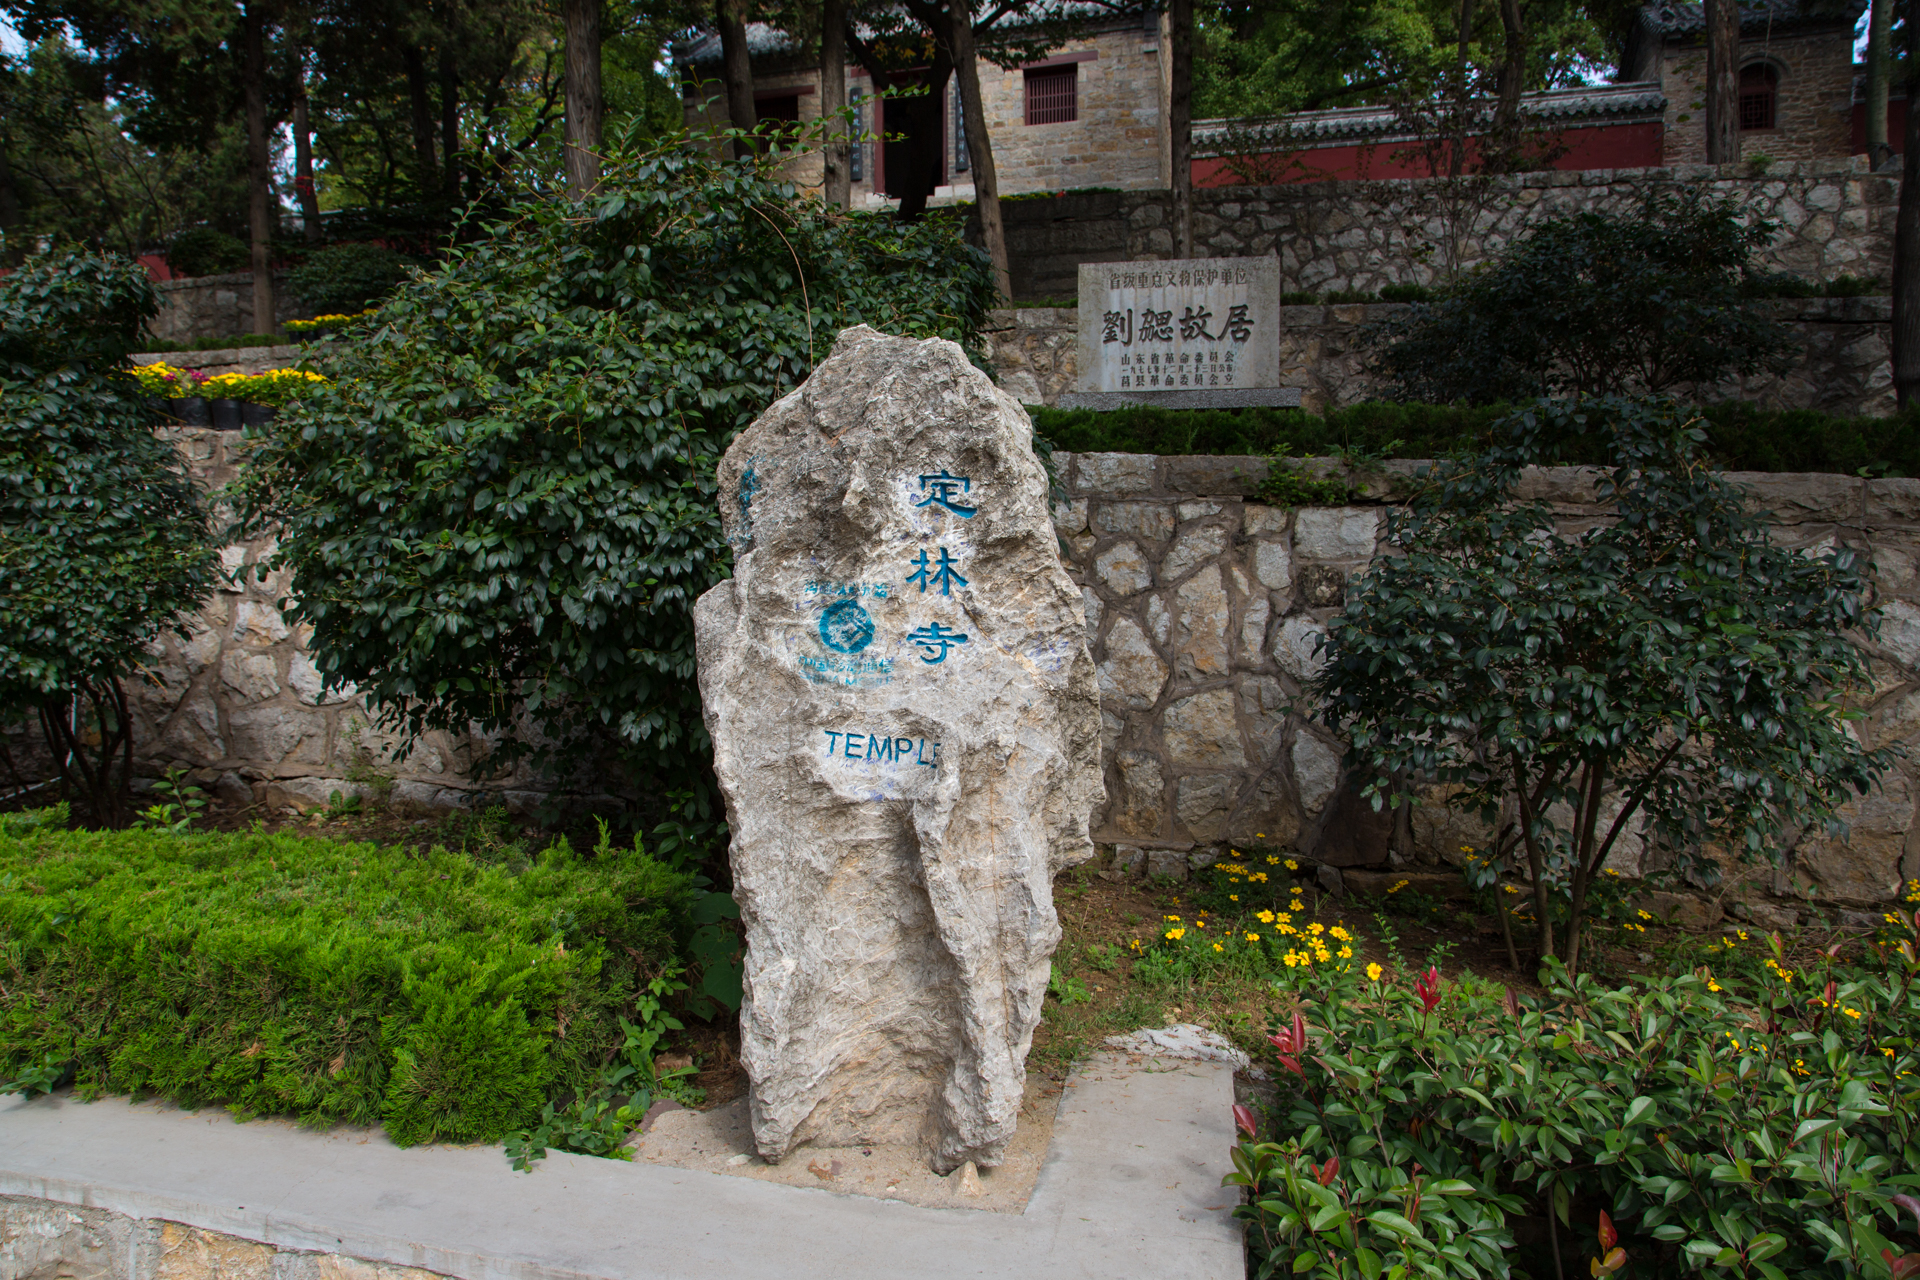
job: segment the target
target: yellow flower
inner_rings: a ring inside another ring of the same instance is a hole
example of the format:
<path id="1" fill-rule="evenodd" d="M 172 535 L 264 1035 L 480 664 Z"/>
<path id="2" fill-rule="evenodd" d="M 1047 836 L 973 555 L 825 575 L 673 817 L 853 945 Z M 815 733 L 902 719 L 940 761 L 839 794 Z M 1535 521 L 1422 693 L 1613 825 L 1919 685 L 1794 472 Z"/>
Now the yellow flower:
<path id="1" fill-rule="evenodd" d="M 1384 971 L 1382 966 L 1376 962 L 1370 963 L 1366 966 L 1366 973 L 1369 980 L 1377 982 L 1381 977 Z"/>
<path id="2" fill-rule="evenodd" d="M 1166 939 L 1177 941 L 1184 937 L 1185 929 L 1181 928 L 1176 928 L 1167 931 L 1164 935 Z"/>
<path id="3" fill-rule="evenodd" d="M 1230 894 L 1229 896 L 1231 901 L 1238 902 L 1240 897 L 1236 894 Z"/>
<path id="4" fill-rule="evenodd" d="M 1181 918 L 1176 915 L 1166 915 L 1162 918 L 1168 922 L 1179 922 Z"/>
<path id="5" fill-rule="evenodd" d="M 1283 912 L 1274 917 L 1281 925 L 1290 924 L 1292 916 L 1288 913 Z"/>
<path id="6" fill-rule="evenodd" d="M 1856 1020 L 1863 1016 L 1861 1011 L 1848 1007 L 1841 1010 L 1845 1015 Z"/>
<path id="7" fill-rule="evenodd" d="M 1343 946 L 1338 953 L 1339 958 L 1344 959 L 1348 959 L 1352 958 L 1353 954 L 1351 947 Z"/>
<path id="8" fill-rule="evenodd" d="M 1351 941 L 1352 935 L 1339 924 L 1329 930 L 1329 935 L 1338 940 L 1345 941 Z"/>
<path id="9" fill-rule="evenodd" d="M 1276 856 L 1270 855 L 1265 859 L 1269 865 L 1277 865 L 1281 860 Z"/>
<path id="10" fill-rule="evenodd" d="M 1273 924 L 1276 919 L 1275 913 L 1270 910 L 1264 909 L 1255 913 L 1257 919 L 1266 924 Z"/>
<path id="11" fill-rule="evenodd" d="M 1890 1047 L 1882 1047 L 1880 1051 L 1886 1056 L 1891 1058 L 1896 1056 L 1896 1051 Z"/>
<path id="12" fill-rule="evenodd" d="M 1709 992 L 1718 993 L 1722 991 L 1722 987 L 1715 981 L 1709 978 L 1708 986 Z"/>
<path id="13" fill-rule="evenodd" d="M 1245 934 L 1246 941 L 1251 942 L 1258 942 L 1260 936 L 1255 932 L 1250 931 Z"/>
<path id="14" fill-rule="evenodd" d="M 1313 922 L 1308 927 L 1308 931 L 1313 934 L 1319 934 L 1324 932 L 1324 926 L 1317 922 Z"/>
<path id="15" fill-rule="evenodd" d="M 1219 952 L 1225 951 L 1223 945 L 1218 942 L 1212 944 L 1214 951 Z"/>
<path id="16" fill-rule="evenodd" d="M 1295 860 L 1289 858 L 1284 861 L 1284 866 L 1290 871 L 1294 871 L 1298 870 L 1298 865 Z"/>
<path id="17" fill-rule="evenodd" d="M 1407 880 L 1403 880 L 1391 886 L 1388 891 L 1390 893 L 1396 893 L 1407 886 L 1411 882 Z"/>
<path id="18" fill-rule="evenodd" d="M 1508 884 L 1503 886 L 1504 892 L 1511 894 L 1517 894 L 1521 891 L 1516 886 Z"/>

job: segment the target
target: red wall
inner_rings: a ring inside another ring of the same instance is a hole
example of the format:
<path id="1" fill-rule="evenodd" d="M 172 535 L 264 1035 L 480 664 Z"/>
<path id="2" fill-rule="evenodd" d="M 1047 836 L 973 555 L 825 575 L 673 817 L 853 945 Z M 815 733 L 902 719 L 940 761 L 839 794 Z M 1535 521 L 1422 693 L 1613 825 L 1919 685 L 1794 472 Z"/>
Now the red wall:
<path id="1" fill-rule="evenodd" d="M 1312 182 L 1339 179 L 1372 180 L 1430 176 L 1423 156 L 1404 154 L 1413 148 L 1395 144 L 1365 144 L 1319 148 L 1252 158 L 1261 165 L 1259 181 L 1275 183 Z M 1663 125 L 1657 122 L 1593 126 L 1569 129 L 1560 136 L 1566 151 L 1545 168 L 1567 171 L 1658 166 L 1662 163 Z M 1225 160 L 1218 158 L 1194 159 L 1192 169 L 1194 186 L 1228 186 L 1247 181 L 1234 173 Z"/>
<path id="2" fill-rule="evenodd" d="M 1895 154 L 1902 153 L 1905 133 L 1907 103 L 1904 98 L 1890 98 L 1888 102 L 1888 140 Z M 1851 124 L 1851 152 L 1857 155 L 1867 153 L 1865 103 L 1855 103 L 1852 109 Z"/>

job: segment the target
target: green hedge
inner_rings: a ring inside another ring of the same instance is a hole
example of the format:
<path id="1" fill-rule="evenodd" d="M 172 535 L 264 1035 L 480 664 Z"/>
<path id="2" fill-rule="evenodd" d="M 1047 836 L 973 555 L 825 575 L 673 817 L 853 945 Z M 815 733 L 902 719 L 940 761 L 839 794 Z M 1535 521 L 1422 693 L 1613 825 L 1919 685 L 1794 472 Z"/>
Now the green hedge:
<path id="1" fill-rule="evenodd" d="M 265 833 L 178 835 L 161 831 L 71 832 L 16 816 L 0 820 L 0 1081 L 72 1079 L 82 1091 L 161 1095 L 187 1106 L 221 1101 L 240 1113 L 292 1114 L 309 1123 L 382 1123 L 396 1143 L 495 1141 L 534 1122 L 549 1097 L 590 1086 L 622 1039 L 616 1016 L 632 1012 L 640 966 L 666 962 L 690 895 L 688 880 L 636 852 L 609 851 L 588 860 L 558 844 L 524 867 L 490 866 L 440 848 L 427 852 Z"/>
<path id="2" fill-rule="evenodd" d="M 1035 430 L 1059 450 L 1074 452 L 1112 451 L 1172 455 L 1264 455 L 1277 448 L 1292 456 L 1322 456 L 1342 451 L 1391 458 L 1431 458 L 1482 444 L 1489 424 L 1512 411 L 1510 406 L 1466 407 L 1375 402 L 1331 410 L 1323 416 L 1287 409 L 1169 410 L 1145 407 L 1108 411 L 1032 408 Z M 1711 460 L 1727 470 L 1920 476 L 1920 419 L 1910 413 L 1882 418 L 1845 418 L 1807 410 L 1773 411 L 1733 402 L 1701 409 Z M 1569 460 L 1598 460 L 1578 440 L 1566 442 Z"/>

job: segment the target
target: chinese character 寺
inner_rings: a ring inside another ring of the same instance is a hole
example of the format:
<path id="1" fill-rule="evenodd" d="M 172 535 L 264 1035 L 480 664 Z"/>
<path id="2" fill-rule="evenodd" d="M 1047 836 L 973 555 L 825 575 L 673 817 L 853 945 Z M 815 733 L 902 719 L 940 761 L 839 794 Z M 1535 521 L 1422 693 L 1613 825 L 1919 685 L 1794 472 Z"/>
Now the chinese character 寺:
<path id="1" fill-rule="evenodd" d="M 922 475 L 918 477 L 921 490 L 928 496 L 913 505 L 920 507 L 938 505 L 963 518 L 972 518 L 978 508 L 961 505 L 954 499 L 957 493 L 970 491 L 970 478 L 951 476 L 943 470 L 936 475 Z"/>
<path id="2" fill-rule="evenodd" d="M 1141 310 L 1139 335 L 1141 342 L 1162 341 L 1173 342 L 1172 310 L 1156 311 L 1150 308 Z"/>
<path id="3" fill-rule="evenodd" d="M 1210 332 L 1205 327 L 1206 321 L 1212 318 L 1213 313 L 1203 307 L 1197 312 L 1191 307 L 1187 307 L 1180 323 L 1180 335 L 1183 340 L 1192 340 L 1196 338 L 1215 339 L 1217 335 Z"/>
<path id="4" fill-rule="evenodd" d="M 950 647 L 969 642 L 969 637 L 946 629 L 942 624 L 935 622 L 926 627 L 908 634 L 907 641 L 921 648 L 924 662 L 930 665 L 943 662 Z"/>
<path id="5" fill-rule="evenodd" d="M 951 585 L 967 586 L 969 581 L 957 573 L 947 548 L 941 547 L 938 551 L 938 563 L 930 566 L 927 551 L 922 548 L 916 561 L 912 562 L 915 572 L 909 575 L 906 580 L 909 584 L 918 584 L 923 595 L 930 586 L 937 586 L 943 595 L 951 595 Z"/>
<path id="6" fill-rule="evenodd" d="M 1123 311 L 1108 311 L 1103 313 L 1104 334 L 1103 343 L 1120 342 L 1123 346 L 1132 344 L 1132 310 L 1128 309 Z"/>
<path id="7" fill-rule="evenodd" d="M 1225 329 L 1226 334 L 1236 341 L 1244 341 L 1251 335 L 1252 323 L 1247 315 L 1248 305 L 1242 304 L 1231 306 Z"/>

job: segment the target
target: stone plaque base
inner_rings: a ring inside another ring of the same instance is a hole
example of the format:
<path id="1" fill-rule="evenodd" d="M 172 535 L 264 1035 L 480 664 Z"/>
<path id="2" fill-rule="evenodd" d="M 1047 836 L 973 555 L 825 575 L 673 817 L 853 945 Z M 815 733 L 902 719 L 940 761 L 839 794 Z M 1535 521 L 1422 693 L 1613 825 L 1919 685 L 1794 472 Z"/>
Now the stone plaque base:
<path id="1" fill-rule="evenodd" d="M 1127 392 L 1067 392 L 1059 397 L 1055 407 L 1106 411 L 1144 405 L 1171 409 L 1197 409 L 1263 407 L 1299 408 L 1302 402 L 1302 389 L 1295 387 L 1274 388 L 1209 388 L 1188 390 Z"/>

